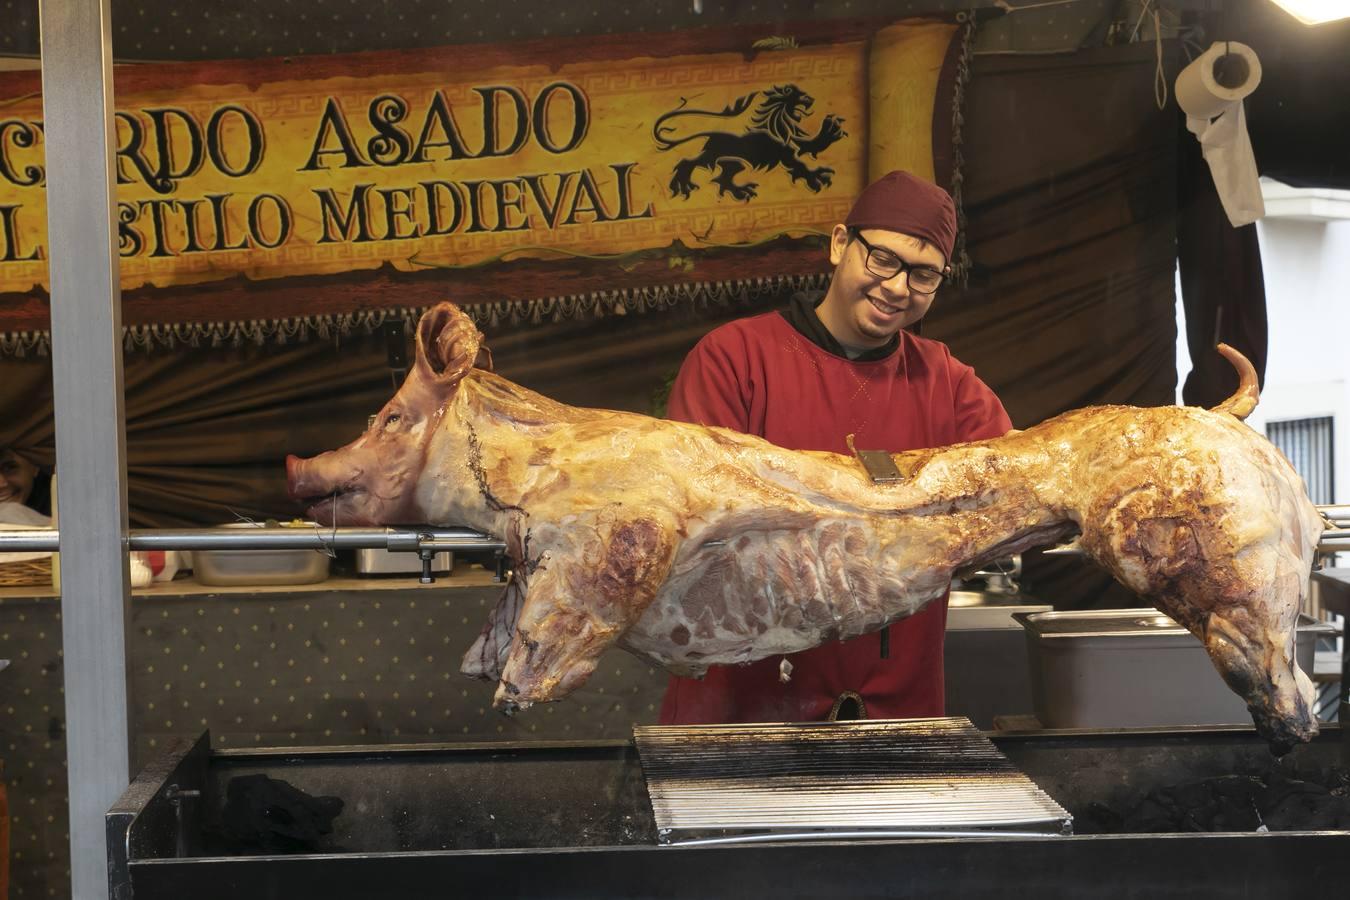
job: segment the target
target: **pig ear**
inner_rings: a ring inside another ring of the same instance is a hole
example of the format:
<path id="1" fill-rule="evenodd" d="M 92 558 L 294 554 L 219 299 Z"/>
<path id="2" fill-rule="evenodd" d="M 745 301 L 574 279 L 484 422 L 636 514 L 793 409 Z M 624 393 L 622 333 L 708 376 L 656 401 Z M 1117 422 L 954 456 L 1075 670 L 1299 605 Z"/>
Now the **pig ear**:
<path id="1" fill-rule="evenodd" d="M 482 347 L 483 336 L 468 317 L 452 303 L 442 303 L 426 312 L 419 321 L 417 332 L 417 365 L 432 382 L 449 387 L 460 381 L 486 349 Z"/>

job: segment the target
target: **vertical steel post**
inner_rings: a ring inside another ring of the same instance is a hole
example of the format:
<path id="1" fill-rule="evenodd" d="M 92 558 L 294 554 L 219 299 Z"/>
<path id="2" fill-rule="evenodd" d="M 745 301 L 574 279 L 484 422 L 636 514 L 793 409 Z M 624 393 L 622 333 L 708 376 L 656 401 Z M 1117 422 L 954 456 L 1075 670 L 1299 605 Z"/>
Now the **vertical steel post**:
<path id="1" fill-rule="evenodd" d="M 129 783 L 127 636 L 130 603 L 127 552 L 127 508 L 118 245 L 116 239 L 110 0 L 44 0 L 40 5 L 48 247 L 54 389 L 69 799 L 72 893 L 77 900 L 109 897 L 104 815 Z"/>

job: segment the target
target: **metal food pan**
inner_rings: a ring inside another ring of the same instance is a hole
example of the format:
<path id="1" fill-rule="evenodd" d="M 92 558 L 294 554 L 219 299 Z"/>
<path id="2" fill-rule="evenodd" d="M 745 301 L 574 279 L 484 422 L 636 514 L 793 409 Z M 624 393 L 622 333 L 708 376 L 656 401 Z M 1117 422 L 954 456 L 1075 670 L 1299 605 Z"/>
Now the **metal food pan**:
<path id="1" fill-rule="evenodd" d="M 422 560 L 417 553 L 401 551 L 396 552 L 378 548 L 361 548 L 356 551 L 357 572 L 362 575 L 387 575 L 391 574 L 418 575 L 422 572 Z M 450 551 L 441 551 L 432 555 L 432 574 L 449 574 L 453 571 L 454 557 Z"/>
<path id="2" fill-rule="evenodd" d="M 1245 703 L 1224 683 L 1199 640 L 1169 617 L 1151 608 L 1073 612 L 1018 613 L 1013 616 L 1025 628 L 1035 715 L 1046 728 L 1108 728 L 1195 725 L 1243 724 L 1251 721 Z M 1311 673 L 1317 636 L 1340 633 L 1337 627 L 1300 614 L 1296 646 L 1296 662 L 1307 673 Z"/>
<path id="3" fill-rule="evenodd" d="M 1050 612 L 1054 607 L 1021 593 L 1003 593 L 958 589 L 954 589 L 949 593 L 947 623 L 947 631 L 999 629 L 1011 630 L 1014 636 L 1021 626 L 1012 617 L 1016 613 Z"/>
<path id="4" fill-rule="evenodd" d="M 299 549 L 295 550 L 197 550 L 192 553 L 194 577 L 201 584 L 215 586 L 253 586 L 310 584 L 324 581 L 329 577 L 330 555 L 318 550 Z M 241 522 L 218 526 L 232 529 L 264 527 L 253 523 Z M 296 527 L 313 528 L 313 522 L 301 525 L 284 525 L 279 527 Z"/>

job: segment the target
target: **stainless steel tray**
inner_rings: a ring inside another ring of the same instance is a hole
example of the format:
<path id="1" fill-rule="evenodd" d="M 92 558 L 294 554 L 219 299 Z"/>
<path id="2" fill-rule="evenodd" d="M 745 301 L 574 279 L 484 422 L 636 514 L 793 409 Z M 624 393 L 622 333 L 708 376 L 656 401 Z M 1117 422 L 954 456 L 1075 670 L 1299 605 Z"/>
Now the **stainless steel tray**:
<path id="1" fill-rule="evenodd" d="M 1200 641 L 1168 616 L 1151 608 L 1070 612 L 1017 613 L 1013 616 L 1025 629 L 1036 718 L 1047 728 L 1099 728 L 1239 724 L 1251 721 L 1244 702 L 1231 691 L 1214 668 Z M 1339 634 L 1337 626 L 1300 615 L 1296 646 L 1296 662 L 1307 673 L 1311 674 L 1317 636 Z"/>
<path id="2" fill-rule="evenodd" d="M 363 548 L 356 551 L 356 562 L 357 572 L 362 575 L 387 575 L 391 574 L 418 575 L 422 572 L 421 559 L 417 553 L 402 551 L 393 552 L 384 549 L 370 548 Z M 432 557 L 432 574 L 448 574 L 453 571 L 454 559 L 453 553 L 449 551 L 440 551 Z"/>
<path id="3" fill-rule="evenodd" d="M 1051 605 L 1020 593 L 1002 593 L 986 591 L 952 590 L 949 597 L 947 623 L 947 631 L 1010 629 L 1017 630 L 1023 626 L 1013 618 L 1015 613 L 1036 613 L 1053 611 Z"/>
<path id="4" fill-rule="evenodd" d="M 302 550 L 197 550 L 192 553 L 194 578 L 201 584 L 215 586 L 252 586 L 310 584 L 325 581 L 329 574 L 331 557 L 324 551 Z M 229 529 L 261 528 L 265 527 L 248 521 L 218 526 Z M 273 526 L 314 528 L 314 522 L 301 525 Z"/>

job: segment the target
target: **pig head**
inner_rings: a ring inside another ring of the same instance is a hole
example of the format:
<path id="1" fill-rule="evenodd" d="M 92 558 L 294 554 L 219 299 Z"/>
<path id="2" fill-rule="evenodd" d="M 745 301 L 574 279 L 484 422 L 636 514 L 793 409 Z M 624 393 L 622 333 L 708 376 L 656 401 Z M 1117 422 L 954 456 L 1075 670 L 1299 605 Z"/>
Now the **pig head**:
<path id="1" fill-rule="evenodd" d="M 306 459 L 288 455 L 286 463 L 289 496 L 307 506 L 309 516 L 325 525 L 368 525 L 421 522 L 427 520 L 416 499 L 416 487 L 425 466 L 427 448 L 466 373 L 476 365 L 491 370 L 491 356 L 469 318 L 442 304 L 421 317 L 416 334 L 416 360 L 401 388 L 358 439 L 343 447 Z"/>

